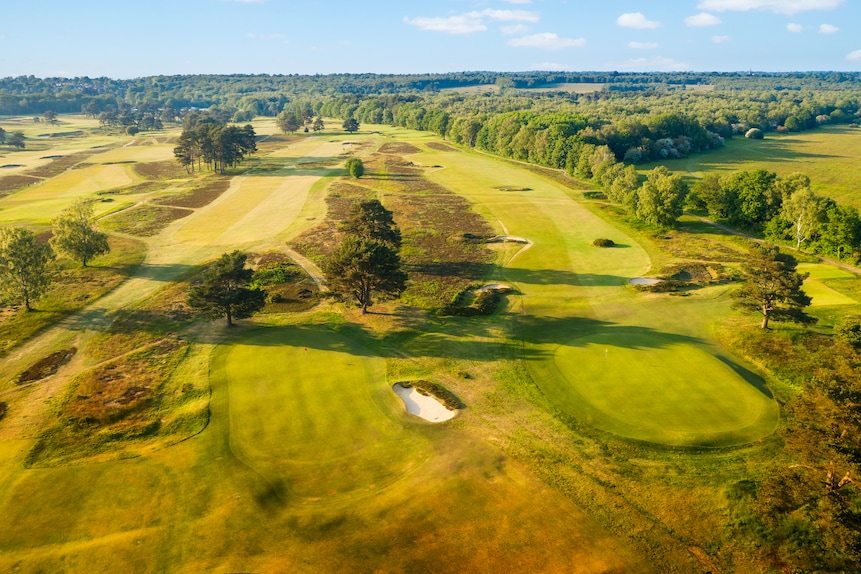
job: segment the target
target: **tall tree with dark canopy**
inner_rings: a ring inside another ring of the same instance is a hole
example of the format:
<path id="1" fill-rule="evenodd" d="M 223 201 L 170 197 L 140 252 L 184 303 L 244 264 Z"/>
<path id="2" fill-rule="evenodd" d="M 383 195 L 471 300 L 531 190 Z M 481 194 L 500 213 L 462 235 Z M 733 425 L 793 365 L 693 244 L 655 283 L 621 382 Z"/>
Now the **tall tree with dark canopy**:
<path id="1" fill-rule="evenodd" d="M 31 303 L 45 292 L 50 282 L 48 263 L 53 257 L 53 253 L 49 245 L 38 241 L 37 236 L 32 232 L 23 228 L 2 228 L 0 232 L 0 291 L 11 301 L 23 303 L 26 311 L 32 311 Z"/>
<path id="2" fill-rule="evenodd" d="M 344 121 L 342 126 L 344 130 L 351 133 L 358 131 L 359 127 L 359 122 L 354 118 L 349 118 Z"/>
<path id="3" fill-rule="evenodd" d="M 204 272 L 201 284 L 193 286 L 190 290 L 187 301 L 192 308 L 213 319 L 226 316 L 227 325 L 232 327 L 234 319 L 240 319 L 249 317 L 265 305 L 265 290 L 249 287 L 254 272 L 244 267 L 248 256 L 238 250 L 223 255 Z"/>
<path id="4" fill-rule="evenodd" d="M 399 249 L 401 245 L 401 233 L 393 218 L 393 213 L 384 207 L 378 199 L 355 202 L 351 207 L 347 217 L 341 225 L 341 231 L 353 236 L 367 240 L 377 240 L 385 243 L 395 250 Z"/>
<path id="5" fill-rule="evenodd" d="M 91 204 L 79 198 L 68 208 L 59 214 L 52 222 L 54 227 L 51 242 L 52 246 L 59 251 L 66 253 L 86 267 L 89 261 L 96 256 L 109 252 L 110 248 L 107 239 L 107 235 L 97 230 L 95 226 L 95 220 Z"/>
<path id="6" fill-rule="evenodd" d="M 731 295 L 737 300 L 733 307 L 760 313 L 763 317 L 761 328 L 768 329 L 769 320 L 794 322 L 804 324 L 816 323 L 816 319 L 804 313 L 803 309 L 811 304 L 811 300 L 800 287 L 807 275 L 796 272 L 797 262 L 791 255 L 781 253 L 777 246 L 754 243 L 751 248 L 750 258 L 741 265 L 746 281 L 744 285 Z"/>
<path id="7" fill-rule="evenodd" d="M 389 244 L 373 239 L 367 239 L 351 235 L 346 237 L 338 248 L 325 262 L 324 269 L 330 286 L 335 292 L 354 298 L 361 308 L 363 314 L 367 313 L 368 307 L 373 305 L 373 295 L 397 296 L 405 289 L 407 274 L 402 270 L 400 258 L 397 253 Z"/>

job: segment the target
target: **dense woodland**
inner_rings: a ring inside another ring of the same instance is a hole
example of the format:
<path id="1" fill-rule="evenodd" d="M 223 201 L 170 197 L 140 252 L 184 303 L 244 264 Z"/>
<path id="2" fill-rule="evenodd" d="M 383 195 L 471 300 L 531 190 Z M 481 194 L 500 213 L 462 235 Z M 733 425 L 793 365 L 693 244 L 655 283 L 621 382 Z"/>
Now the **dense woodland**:
<path id="1" fill-rule="evenodd" d="M 258 116 L 283 117 L 284 131 L 293 131 L 321 116 L 355 120 L 361 124 L 387 124 L 433 132 L 453 142 L 508 158 L 566 171 L 570 175 L 597 185 L 603 198 L 623 206 L 633 218 L 654 228 L 671 227 L 687 208 L 758 236 L 854 263 L 861 261 L 861 217 L 856 209 L 812 194 L 808 177 L 801 173 L 782 178 L 764 170 L 736 172 L 722 177 L 709 174 L 692 186 L 662 166 L 641 177 L 633 166 L 642 162 L 681 157 L 722 146 L 728 138 L 816 129 L 825 124 L 857 125 L 861 120 L 861 73 L 738 74 L 474 73 L 402 76 L 375 75 L 281 76 L 257 75 L 213 76 L 160 76 L 128 80 L 24 77 L 0 79 L 0 115 L 40 115 L 50 112 L 90 114 L 107 127 L 144 130 L 183 120 L 185 128 L 176 148 L 177 159 L 190 171 L 205 163 L 221 171 L 255 150 L 253 129 L 229 124 Z M 786 448 L 769 475 L 731 487 L 731 527 L 748 540 L 750 552 L 783 571 L 851 571 L 861 558 L 861 502 L 855 484 L 861 464 L 859 417 L 861 360 L 858 319 L 843 323 L 834 335 L 804 331 L 772 337 L 741 333 L 735 344 L 757 363 L 765 366 L 793 392 L 784 392 L 786 419 L 781 432 Z M 815 477 L 799 470 L 820 464 L 830 460 L 828 474 Z M 596 91 L 569 92 L 559 84 L 596 84 Z"/>

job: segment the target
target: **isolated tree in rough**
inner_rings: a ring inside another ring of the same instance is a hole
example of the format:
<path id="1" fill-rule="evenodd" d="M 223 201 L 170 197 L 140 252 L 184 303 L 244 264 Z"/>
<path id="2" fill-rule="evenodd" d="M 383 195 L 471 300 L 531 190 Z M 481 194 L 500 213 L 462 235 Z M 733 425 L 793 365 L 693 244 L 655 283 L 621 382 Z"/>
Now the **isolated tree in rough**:
<path id="1" fill-rule="evenodd" d="M 355 299 L 360 306 L 363 314 L 367 313 L 367 308 L 373 304 L 374 295 L 397 296 L 405 289 L 407 275 L 402 269 L 400 257 L 390 245 L 378 240 L 370 240 L 354 236 L 347 236 L 336 250 L 325 262 L 324 269 L 330 287 L 337 292 Z"/>
<path id="2" fill-rule="evenodd" d="M 31 303 L 45 292 L 50 282 L 48 264 L 54 255 L 49 245 L 38 241 L 37 236 L 32 232 L 23 228 L 2 228 L 0 232 L 0 291 L 11 301 L 22 302 L 27 312 L 32 309 Z"/>
<path id="3" fill-rule="evenodd" d="M 294 133 L 301 127 L 302 123 L 296 113 L 291 109 L 280 112 L 276 119 L 276 126 L 284 133 Z"/>
<path id="4" fill-rule="evenodd" d="M 315 132 L 323 130 L 325 128 L 325 124 L 320 116 L 316 117 L 313 123 L 312 128 Z"/>
<path id="5" fill-rule="evenodd" d="M 355 202 L 351 207 L 345 220 L 341 225 L 341 230 L 347 234 L 366 240 L 376 240 L 387 244 L 395 250 L 399 249 L 401 245 L 401 233 L 393 217 L 393 213 L 384 207 L 378 199 Z"/>
<path id="6" fill-rule="evenodd" d="M 0 128 L 0 145 L 2 145 L 6 143 L 7 133 L 1 126 Z"/>
<path id="7" fill-rule="evenodd" d="M 98 231 L 95 226 L 95 220 L 91 204 L 79 198 L 68 208 L 62 212 L 52 221 L 53 227 L 53 236 L 50 243 L 57 250 L 66 253 L 86 267 L 89 261 L 96 256 L 106 253 L 110 250 L 106 234 Z"/>
<path id="8" fill-rule="evenodd" d="M 808 275 L 796 272 L 797 260 L 790 255 L 781 253 L 777 246 L 753 243 L 751 247 L 750 257 L 741 265 L 745 278 L 745 284 L 731 295 L 736 301 L 733 307 L 759 313 L 763 316 L 761 328 L 767 330 L 769 321 L 789 321 L 804 324 L 812 324 L 817 320 L 804 313 L 803 309 L 810 305 L 811 300 L 801 288 L 804 280 Z"/>
<path id="9" fill-rule="evenodd" d="M 351 133 L 358 131 L 360 123 L 354 118 L 349 118 L 344 121 L 342 126 L 344 130 Z"/>
<path id="10" fill-rule="evenodd" d="M 249 287 L 253 274 L 253 270 L 245 268 L 247 257 L 243 252 L 237 250 L 230 253 L 225 253 L 204 272 L 201 284 L 193 286 L 189 292 L 187 300 L 190 307 L 213 319 L 225 316 L 228 326 L 233 326 L 233 320 L 249 317 L 265 305 L 265 290 Z"/>
<path id="11" fill-rule="evenodd" d="M 357 179 L 364 175 L 364 165 L 361 159 L 357 158 L 350 158 L 345 161 L 345 166 L 349 173 L 352 177 Z"/>
<path id="12" fill-rule="evenodd" d="M 23 132 L 19 131 L 15 131 L 10 134 L 6 139 L 6 143 L 15 148 L 20 149 L 25 149 L 25 138 Z"/>

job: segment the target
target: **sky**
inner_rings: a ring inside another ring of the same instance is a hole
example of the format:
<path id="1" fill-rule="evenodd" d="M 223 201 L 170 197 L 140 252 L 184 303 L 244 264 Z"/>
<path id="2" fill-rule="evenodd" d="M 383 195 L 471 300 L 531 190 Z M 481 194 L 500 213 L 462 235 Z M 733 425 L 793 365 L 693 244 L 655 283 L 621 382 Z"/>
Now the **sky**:
<path id="1" fill-rule="evenodd" d="M 437 73 L 465 71 L 751 71 L 861 71 L 861 0 L 399 0 L 147 0 L 143 2 L 92 0 L 0 0 L 0 77 L 27 75 L 42 77 L 105 76 L 118 79 L 175 74 L 230 74 Z"/>

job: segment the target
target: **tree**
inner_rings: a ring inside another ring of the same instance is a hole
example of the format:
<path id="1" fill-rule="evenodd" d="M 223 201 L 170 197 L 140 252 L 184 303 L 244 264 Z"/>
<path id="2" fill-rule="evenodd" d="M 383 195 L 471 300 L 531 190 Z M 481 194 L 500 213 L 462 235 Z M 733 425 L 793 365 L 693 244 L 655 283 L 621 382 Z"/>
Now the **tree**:
<path id="1" fill-rule="evenodd" d="M 637 192 L 637 199 L 635 213 L 637 218 L 647 223 L 663 227 L 673 226 L 682 213 L 684 200 L 688 190 L 680 175 L 671 173 L 665 166 L 659 166 L 649 172 L 647 179 Z"/>
<path id="2" fill-rule="evenodd" d="M 401 246 L 401 233 L 397 225 L 394 221 L 392 212 L 385 208 L 378 199 L 355 202 L 351 207 L 347 217 L 341 226 L 341 230 L 349 235 L 368 240 L 376 240 L 385 243 L 397 251 Z"/>
<path id="3" fill-rule="evenodd" d="M 317 116 L 314 120 L 312 127 L 313 131 L 315 132 L 323 130 L 325 127 L 325 125 L 321 117 Z"/>
<path id="4" fill-rule="evenodd" d="M 796 191 L 787 199 L 783 203 L 780 214 L 781 218 L 792 224 L 792 233 L 796 243 L 796 252 L 800 249 L 801 244 L 812 237 L 825 217 L 825 202 L 814 194 L 808 187 Z"/>
<path id="5" fill-rule="evenodd" d="M 21 228 L 2 228 L 0 232 L 0 291 L 11 300 L 23 302 L 26 311 L 32 311 L 31 302 L 43 294 L 50 282 L 48 263 L 54 257 L 50 245 L 40 242 L 34 232 Z"/>
<path id="6" fill-rule="evenodd" d="M 763 317 L 761 328 L 768 329 L 769 320 L 780 321 L 789 321 L 804 324 L 812 324 L 817 321 L 803 312 L 803 308 L 810 305 L 811 300 L 801 288 L 804 280 L 808 275 L 796 272 L 797 262 L 791 255 L 780 253 L 778 246 L 754 243 L 751 248 L 751 256 L 741 267 L 746 280 L 745 284 L 731 295 L 737 300 L 733 306 L 741 309 L 760 313 Z"/>
<path id="7" fill-rule="evenodd" d="M 53 125 L 56 124 L 57 120 L 57 113 L 51 110 L 48 110 L 44 112 L 43 116 L 45 120 L 46 121 Z"/>
<path id="8" fill-rule="evenodd" d="M 23 132 L 19 131 L 11 132 L 11 135 L 6 138 L 6 143 L 15 148 L 20 149 L 25 149 L 25 138 Z"/>
<path id="9" fill-rule="evenodd" d="M 7 133 L 1 126 L 0 128 L 0 145 L 2 145 L 6 143 Z"/>
<path id="10" fill-rule="evenodd" d="M 352 296 L 360 306 L 363 314 L 367 313 L 367 308 L 373 304 L 373 295 L 398 296 L 405 288 L 407 274 L 402 270 L 400 257 L 392 247 L 382 241 L 349 235 L 345 238 L 337 249 L 324 263 L 324 270 L 331 288 L 344 296 Z"/>
<path id="11" fill-rule="evenodd" d="M 68 208 L 59 214 L 52 222 L 54 228 L 51 243 L 56 250 L 66 253 L 86 267 L 88 263 L 92 258 L 110 251 L 110 247 L 107 240 L 107 235 L 96 229 L 92 205 L 82 199 L 78 199 Z"/>
<path id="12" fill-rule="evenodd" d="M 245 268 L 247 255 L 237 250 L 230 253 L 225 253 L 211 266 L 204 272 L 201 284 L 193 286 L 189 292 L 187 301 L 190 306 L 211 319 L 226 316 L 227 326 L 233 326 L 233 320 L 249 317 L 265 305 L 265 290 L 249 287 L 254 271 Z"/>
<path id="13" fill-rule="evenodd" d="M 284 133 L 293 133 L 298 130 L 302 124 L 294 111 L 292 109 L 288 110 L 285 110 L 278 114 L 276 118 L 276 126 Z"/>
<path id="14" fill-rule="evenodd" d="M 359 127 L 359 122 L 354 118 L 349 118 L 344 121 L 342 126 L 344 130 L 351 133 L 358 131 Z"/>
<path id="15" fill-rule="evenodd" d="M 352 177 L 357 179 L 364 175 L 364 166 L 362 160 L 358 158 L 353 158 L 351 157 L 346 160 L 345 166 L 349 173 Z"/>

